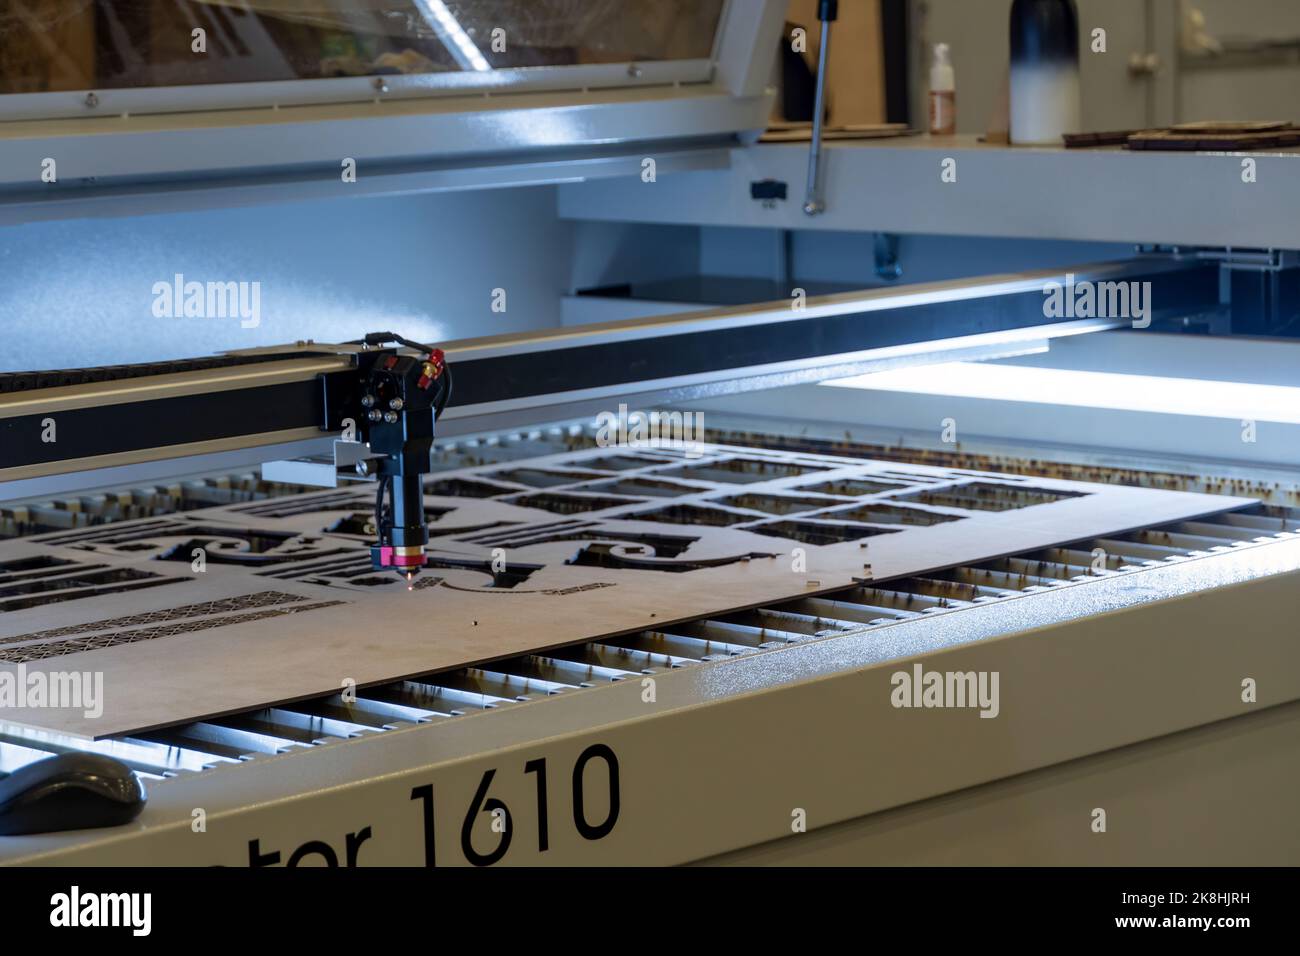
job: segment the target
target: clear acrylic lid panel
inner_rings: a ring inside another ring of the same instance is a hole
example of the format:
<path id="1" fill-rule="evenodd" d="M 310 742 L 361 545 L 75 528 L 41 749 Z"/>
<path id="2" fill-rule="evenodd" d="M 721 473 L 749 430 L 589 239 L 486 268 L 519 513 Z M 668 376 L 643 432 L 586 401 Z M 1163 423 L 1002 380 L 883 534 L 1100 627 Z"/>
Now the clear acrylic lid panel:
<path id="1" fill-rule="evenodd" d="M 328 0 L 5 0 L 0 3 L 0 95 L 322 79 L 367 76 L 469 73 L 522 68 L 709 59 L 725 0 Z"/>

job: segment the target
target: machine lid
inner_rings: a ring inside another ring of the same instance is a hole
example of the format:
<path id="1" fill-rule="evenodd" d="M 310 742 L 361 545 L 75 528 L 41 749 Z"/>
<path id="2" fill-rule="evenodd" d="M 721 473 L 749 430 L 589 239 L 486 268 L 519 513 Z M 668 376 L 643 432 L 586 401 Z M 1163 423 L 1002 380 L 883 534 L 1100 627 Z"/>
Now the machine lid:
<path id="1" fill-rule="evenodd" d="M 772 103 L 769 81 L 785 10 L 781 0 L 228 0 L 130 0 L 112 5 L 80 0 L 49 16 L 0 12 L 0 188 L 16 189 L 161 180 L 331 171 L 331 180 L 440 163 L 462 168 L 586 159 L 623 147 L 670 143 L 675 151 L 703 149 L 765 127 Z M 571 169 L 550 177 L 534 169 L 525 182 L 570 180 L 588 175 Z M 58 164 L 56 179 L 47 172 L 50 158 Z"/>

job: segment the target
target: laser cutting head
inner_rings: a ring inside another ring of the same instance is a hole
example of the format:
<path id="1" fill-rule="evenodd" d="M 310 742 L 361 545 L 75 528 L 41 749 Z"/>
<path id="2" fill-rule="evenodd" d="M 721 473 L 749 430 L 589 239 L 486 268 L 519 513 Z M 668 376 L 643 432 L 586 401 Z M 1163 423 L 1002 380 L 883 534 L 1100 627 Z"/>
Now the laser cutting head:
<path id="1" fill-rule="evenodd" d="M 415 356 L 389 348 L 360 353 L 360 434 L 369 446 L 378 484 L 375 509 L 376 543 L 371 547 L 372 566 L 378 570 L 392 570 L 410 580 L 423 569 L 428 538 L 427 517 L 423 504 L 423 476 L 429 471 L 435 424 L 451 394 L 451 377 L 441 350 L 408 342 L 386 333 L 366 338 L 365 345 L 396 341 L 416 350 Z"/>

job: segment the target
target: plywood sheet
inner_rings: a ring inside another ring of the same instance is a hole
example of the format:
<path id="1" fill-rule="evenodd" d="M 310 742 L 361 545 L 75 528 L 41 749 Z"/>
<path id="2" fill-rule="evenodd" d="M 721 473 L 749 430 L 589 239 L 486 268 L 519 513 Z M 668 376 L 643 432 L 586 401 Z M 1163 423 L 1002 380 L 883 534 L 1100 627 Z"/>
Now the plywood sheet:
<path id="1" fill-rule="evenodd" d="M 1244 499 L 1009 476 L 747 448 L 701 445 L 692 450 L 592 449 L 441 473 L 429 479 L 426 505 L 432 519 L 429 569 L 409 588 L 398 576 L 369 570 L 367 547 L 371 486 L 272 499 L 0 543 L 0 670 L 17 674 L 101 673 L 105 704 L 99 717 L 71 708 L 0 707 L 0 720 L 90 737 L 123 734 L 292 700 L 495 659 L 843 587 L 866 577 L 884 579 L 1238 507 Z M 205 571 L 193 570 L 196 548 L 206 555 Z"/>

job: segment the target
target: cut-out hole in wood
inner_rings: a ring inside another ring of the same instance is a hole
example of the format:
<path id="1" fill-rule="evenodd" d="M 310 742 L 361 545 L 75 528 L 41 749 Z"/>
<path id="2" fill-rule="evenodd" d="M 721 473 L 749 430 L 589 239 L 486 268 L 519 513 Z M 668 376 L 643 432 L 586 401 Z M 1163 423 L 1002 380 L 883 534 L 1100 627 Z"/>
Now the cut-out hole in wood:
<path id="1" fill-rule="evenodd" d="M 25 576 L 20 579 L 0 583 L 0 613 L 20 611 L 41 606 L 178 583 L 184 580 L 132 568 L 97 565 L 79 565 L 66 563 L 40 576 Z"/>
<path id="2" fill-rule="evenodd" d="M 962 516 L 947 514 L 895 505 L 888 502 L 877 502 L 844 509 L 839 509 L 816 516 L 823 520 L 845 520 L 871 523 L 927 526 L 962 520 Z"/>
<path id="3" fill-rule="evenodd" d="M 732 507 L 778 515 L 785 515 L 815 511 L 846 503 L 844 499 L 826 498 L 815 498 L 791 495 L 767 494 L 750 494 L 746 493 L 711 499 L 710 500 Z"/>
<path id="4" fill-rule="evenodd" d="M 640 469 L 670 463 L 673 459 L 639 455 L 621 454 L 608 454 L 596 457 L 585 458 L 578 462 L 566 462 L 565 465 L 580 464 L 584 467 L 609 471 L 624 471 Z"/>
<path id="5" fill-rule="evenodd" d="M 747 521 L 755 520 L 754 516 L 735 513 L 720 509 L 691 504 L 683 504 L 670 506 L 652 511 L 627 514 L 622 517 L 628 520 L 658 522 L 687 525 L 722 527 L 738 524 Z"/>
<path id="6" fill-rule="evenodd" d="M 1082 496 L 1080 492 L 1052 491 L 1037 488 L 1019 487 L 989 482 L 977 482 L 967 484 L 897 495 L 896 500 L 914 501 L 937 506 L 979 511 L 999 512 L 1024 508 Z"/>
<path id="7" fill-rule="evenodd" d="M 824 546 L 837 543 L 857 541 L 879 535 L 896 533 L 901 529 L 877 528 L 858 525 L 804 520 L 788 520 L 779 522 L 755 526 L 748 529 L 757 533 L 777 537 L 787 538 L 816 546 Z"/>
<path id="8" fill-rule="evenodd" d="M 513 493 L 516 489 L 480 480 L 452 477 L 435 479 L 426 483 L 424 489 L 426 494 L 442 497 L 488 498 Z"/>
<path id="9" fill-rule="evenodd" d="M 655 477 L 680 477 L 699 481 L 733 483 L 755 483 L 798 476 L 821 470 L 817 467 L 761 459 L 741 458 L 732 458 L 721 461 L 692 464 L 654 472 Z"/>
<path id="10" fill-rule="evenodd" d="M 634 477 L 582 486 L 578 491 L 636 496 L 669 498 L 698 493 L 703 489 L 666 481 L 662 481 L 647 477 Z"/>
<path id="11" fill-rule="evenodd" d="M 573 565 L 635 571 L 658 571 L 680 573 L 720 567 L 757 558 L 773 558 L 772 553 L 750 552 L 738 555 L 697 560 L 676 560 L 676 554 L 660 554 L 648 546 L 639 546 L 607 541 L 600 541 L 584 546 L 568 563 Z"/>
<path id="12" fill-rule="evenodd" d="M 568 471 L 528 468 L 516 468 L 490 473 L 484 476 L 491 480 L 504 481 L 536 488 L 549 488 L 602 478 L 601 474 L 595 472 L 567 470 Z"/>
<path id="13" fill-rule="evenodd" d="M 509 503 L 521 507 L 539 509 L 558 514 L 574 514 L 608 509 L 638 503 L 635 499 L 618 498 L 594 495 L 547 493 L 542 492 L 504 499 Z"/>
<path id="14" fill-rule="evenodd" d="M 4 561 L 0 561 L 0 582 L 10 581 L 22 576 L 28 576 L 41 573 L 48 569 L 75 564 L 72 560 L 45 555 L 39 555 Z"/>
<path id="15" fill-rule="evenodd" d="M 894 481 L 883 481 L 864 478 L 848 478 L 820 482 L 809 485 L 800 485 L 790 490 L 797 492 L 807 492 L 834 496 L 861 497 L 913 487 L 913 484 Z"/>

